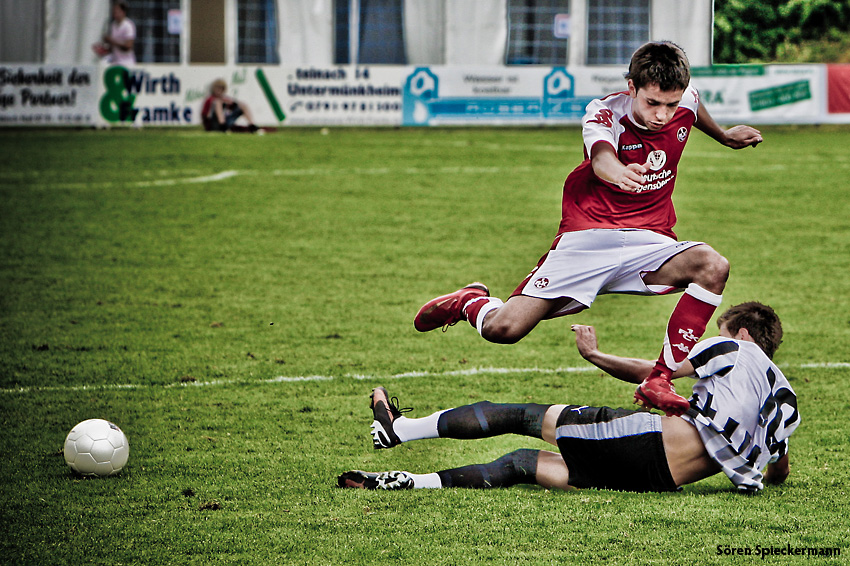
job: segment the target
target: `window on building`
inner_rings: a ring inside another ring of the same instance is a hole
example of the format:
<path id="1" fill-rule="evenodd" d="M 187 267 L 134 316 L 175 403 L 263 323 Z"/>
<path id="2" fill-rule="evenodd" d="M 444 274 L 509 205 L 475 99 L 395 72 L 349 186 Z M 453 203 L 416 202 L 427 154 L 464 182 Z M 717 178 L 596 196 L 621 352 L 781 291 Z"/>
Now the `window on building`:
<path id="1" fill-rule="evenodd" d="M 588 28 L 587 65 L 621 65 L 629 63 L 632 53 L 641 45 L 650 39 L 650 0 L 588 0 Z"/>
<path id="2" fill-rule="evenodd" d="M 276 0 L 238 0 L 237 7 L 237 19 L 238 23 L 237 36 L 237 63 L 260 63 L 279 64 L 278 43 L 278 34 L 276 4 Z"/>
<path id="3" fill-rule="evenodd" d="M 168 26 L 168 10 L 180 10 L 180 0 L 135 0 L 129 4 L 128 16 L 136 26 L 136 39 L 134 43 L 134 49 L 138 63 L 180 63 L 180 35 L 169 33 Z"/>
<path id="4" fill-rule="evenodd" d="M 335 64 L 407 64 L 404 34 L 403 0 L 334 0 L 335 28 Z"/>
<path id="5" fill-rule="evenodd" d="M 567 61 L 569 33 L 569 0 L 508 0 L 507 12 L 508 18 L 508 42 L 506 60 L 507 65 L 565 65 Z"/>
<path id="6" fill-rule="evenodd" d="M 338 64 L 346 64 L 351 63 L 351 54 L 350 25 L 351 17 L 350 0 L 335 0 L 334 11 L 334 62 Z"/>

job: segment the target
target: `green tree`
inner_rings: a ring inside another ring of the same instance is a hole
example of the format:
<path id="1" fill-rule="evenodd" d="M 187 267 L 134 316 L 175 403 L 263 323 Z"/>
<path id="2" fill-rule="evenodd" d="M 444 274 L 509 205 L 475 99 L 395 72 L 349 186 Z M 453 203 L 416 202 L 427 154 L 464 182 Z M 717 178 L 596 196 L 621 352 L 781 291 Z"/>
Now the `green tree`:
<path id="1" fill-rule="evenodd" d="M 717 0 L 715 5 L 714 40 L 714 63 L 719 64 L 787 62 L 850 62 L 850 3 L 846 0 Z"/>

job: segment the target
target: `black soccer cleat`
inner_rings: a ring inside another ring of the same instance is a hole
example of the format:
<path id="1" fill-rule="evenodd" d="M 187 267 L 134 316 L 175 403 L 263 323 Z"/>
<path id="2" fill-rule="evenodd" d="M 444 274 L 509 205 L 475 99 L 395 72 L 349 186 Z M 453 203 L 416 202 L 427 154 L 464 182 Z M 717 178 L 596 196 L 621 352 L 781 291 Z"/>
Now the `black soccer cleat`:
<path id="1" fill-rule="evenodd" d="M 374 448 L 379 449 L 392 448 L 402 442 L 393 430 L 393 424 L 395 420 L 402 416 L 402 413 L 411 411 L 411 408 L 399 409 L 398 397 L 389 398 L 387 391 L 384 387 L 378 387 L 372 390 L 370 405 L 373 411 L 374 420 L 371 426 L 371 432 Z"/>
<path id="2" fill-rule="evenodd" d="M 354 470 L 343 473 L 338 478 L 338 487 L 343 488 L 355 488 L 371 490 L 389 490 L 412 489 L 414 485 L 413 479 L 408 472 L 400 471 L 393 471 L 377 473 Z"/>

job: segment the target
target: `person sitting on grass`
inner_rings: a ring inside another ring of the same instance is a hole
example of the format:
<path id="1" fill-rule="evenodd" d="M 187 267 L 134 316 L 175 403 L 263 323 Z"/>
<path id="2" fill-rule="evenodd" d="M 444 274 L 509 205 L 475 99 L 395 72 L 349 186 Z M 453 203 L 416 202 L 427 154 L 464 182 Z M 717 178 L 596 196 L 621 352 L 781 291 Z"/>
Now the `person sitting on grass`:
<path id="1" fill-rule="evenodd" d="M 201 113 L 203 123 L 205 131 L 213 131 L 226 132 L 231 131 L 263 134 L 263 130 L 257 127 L 254 123 L 253 117 L 250 110 L 246 104 L 226 95 L 227 83 L 222 79 L 217 79 L 211 84 L 210 93 L 203 103 Z M 248 123 L 247 127 L 234 124 L 238 119 L 243 116 Z"/>
<path id="2" fill-rule="evenodd" d="M 507 487 L 521 483 L 541 485 L 546 488 L 593 488 L 640 492 L 669 492 L 723 471 L 739 490 L 750 493 L 763 489 L 763 482 L 782 483 L 789 473 L 788 439 L 800 422 L 795 393 L 779 368 L 771 360 L 782 338 L 781 322 L 771 307 L 751 301 L 730 308 L 718 318 L 719 336 L 699 342 L 674 377 L 696 377 L 689 409 L 681 416 L 663 416 L 646 411 L 562 404 L 499 404 L 486 401 L 437 412 L 422 418 L 403 417 L 397 398 L 391 398 L 384 387 L 374 389 L 371 397 L 373 445 L 377 449 L 391 448 L 403 442 L 431 438 L 477 439 L 512 433 L 542 439 L 558 447 L 560 453 L 542 450 L 520 449 L 491 462 L 424 474 L 395 471 L 378 473 L 353 470 L 338 476 L 338 487 L 373 489 L 443 488 L 448 487 L 485 488 Z M 653 368 L 652 361 L 621 357 L 600 352 L 593 326 L 573 325 L 578 350 L 584 358 L 611 375 L 626 382 L 640 383 Z"/>

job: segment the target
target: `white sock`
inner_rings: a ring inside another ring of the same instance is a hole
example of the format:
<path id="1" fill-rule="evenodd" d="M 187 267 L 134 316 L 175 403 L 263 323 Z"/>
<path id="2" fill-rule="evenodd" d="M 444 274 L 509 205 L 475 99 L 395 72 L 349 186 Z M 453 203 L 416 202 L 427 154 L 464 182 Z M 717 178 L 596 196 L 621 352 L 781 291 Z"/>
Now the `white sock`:
<path id="1" fill-rule="evenodd" d="M 416 474 L 408 473 L 413 480 L 414 484 L 414 489 L 438 489 L 443 487 L 442 482 L 438 473 L 420 474 Z"/>
<path id="2" fill-rule="evenodd" d="M 476 331 L 483 336 L 482 332 L 484 320 L 486 318 L 487 314 L 494 310 L 499 308 L 504 305 L 503 301 L 501 299 L 494 297 L 489 297 L 487 303 L 479 311 L 476 321 Z"/>
<path id="3" fill-rule="evenodd" d="M 447 411 L 443 410 L 421 418 L 410 418 L 402 416 L 393 421 L 393 430 L 401 442 L 406 442 L 416 440 L 434 438 L 439 438 L 437 424 L 440 415 Z"/>

